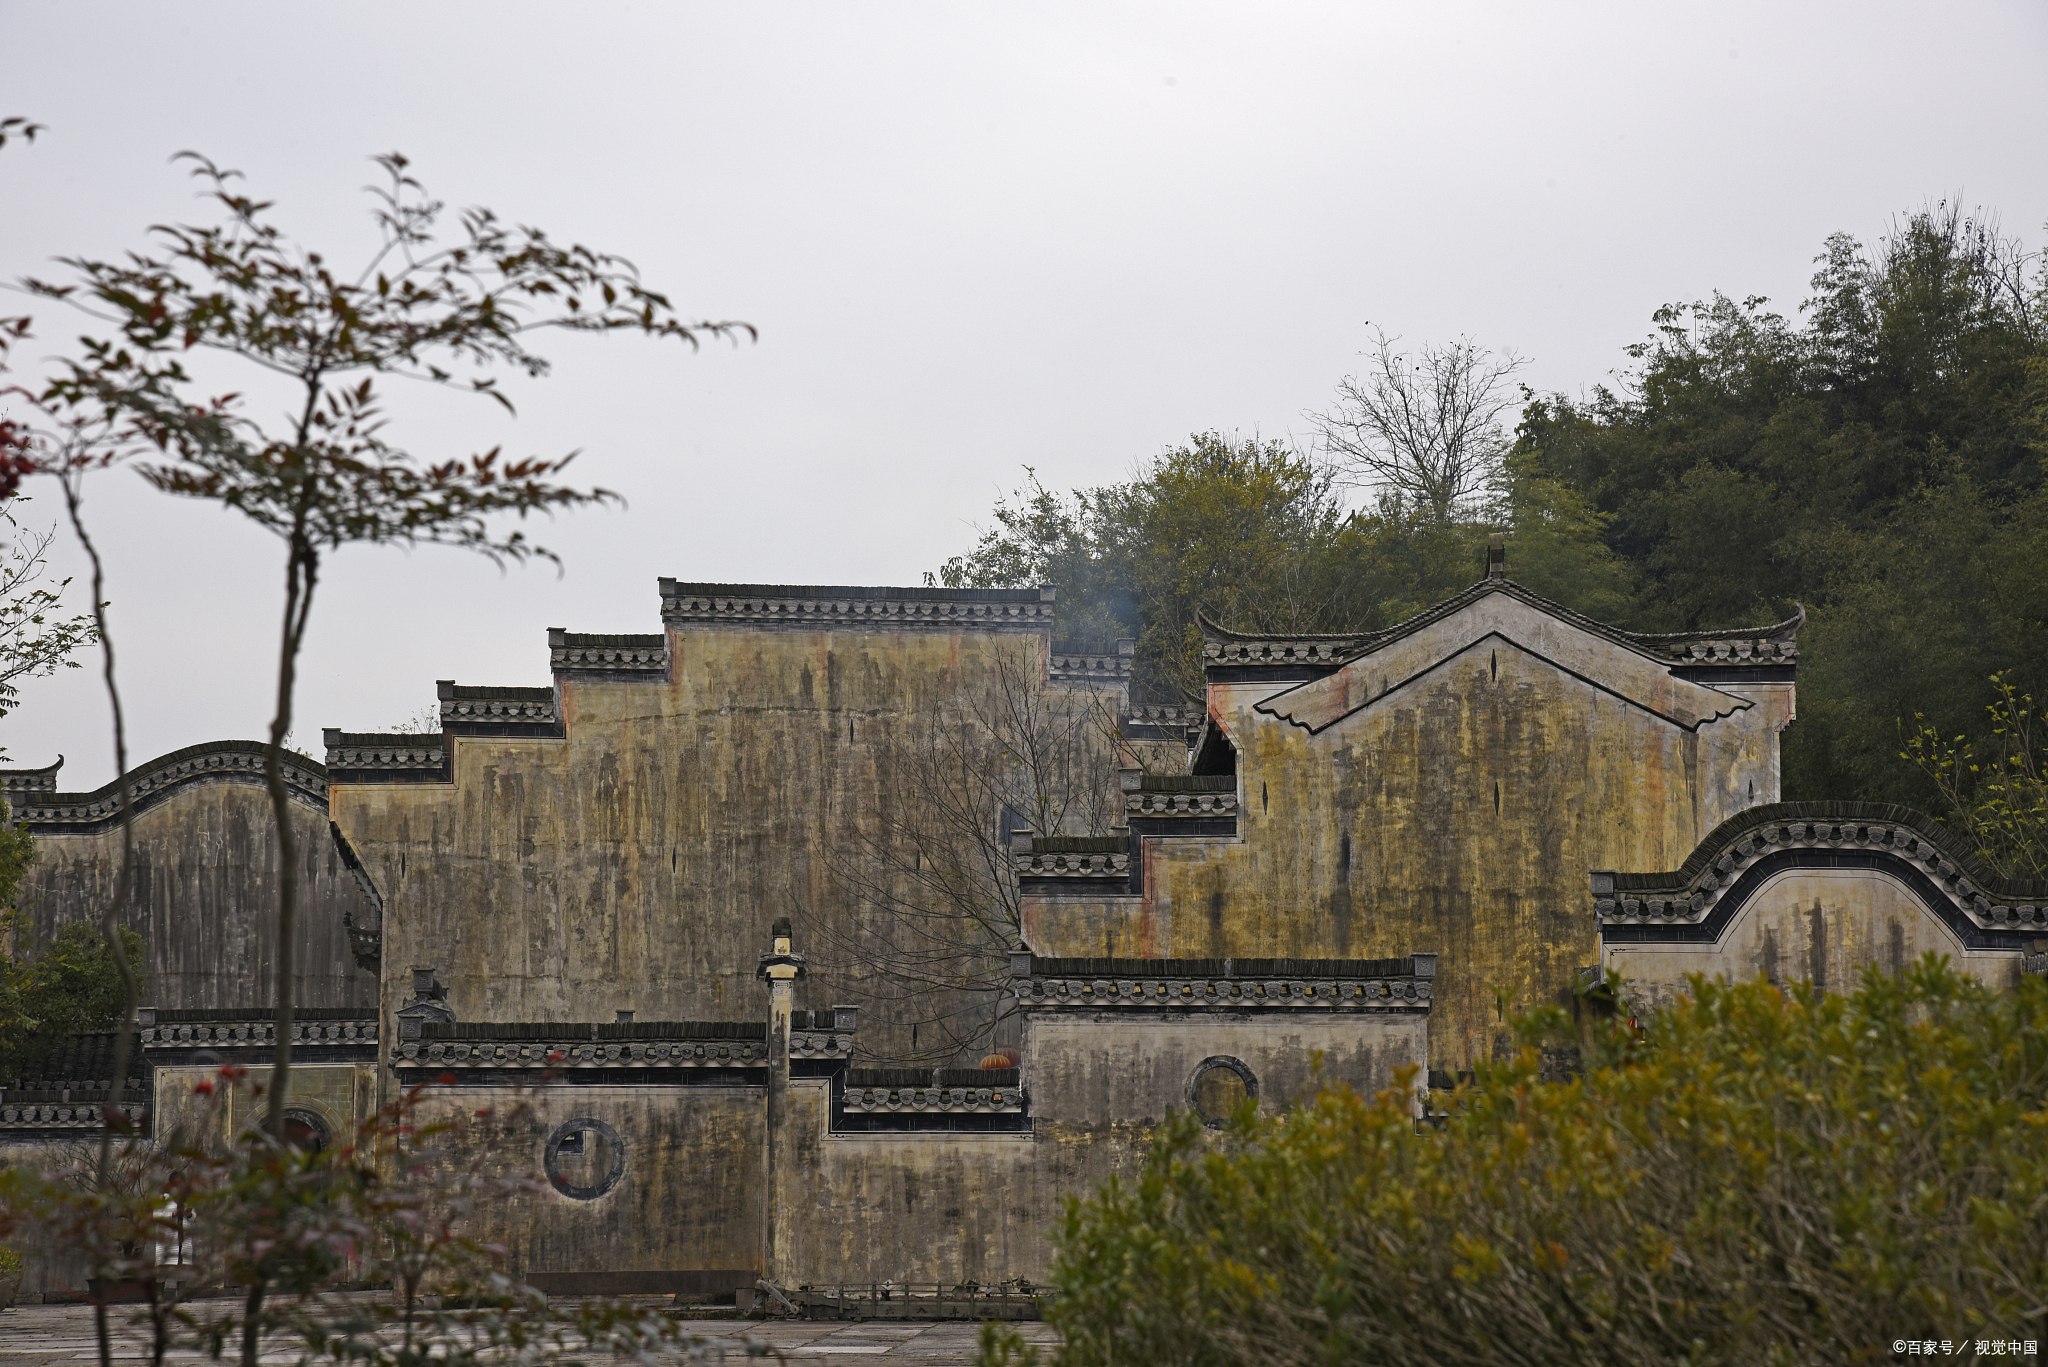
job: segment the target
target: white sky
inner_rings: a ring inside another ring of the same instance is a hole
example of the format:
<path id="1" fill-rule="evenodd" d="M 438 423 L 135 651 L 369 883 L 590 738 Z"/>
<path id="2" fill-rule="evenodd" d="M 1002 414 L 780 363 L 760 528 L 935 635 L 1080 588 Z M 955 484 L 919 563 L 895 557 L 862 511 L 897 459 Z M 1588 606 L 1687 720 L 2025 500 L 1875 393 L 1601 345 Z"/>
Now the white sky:
<path id="1" fill-rule="evenodd" d="M 319 726 L 382 730 L 432 704 L 434 682 L 545 684 L 545 630 L 659 631 L 655 580 L 909 584 L 959 550 L 1027 463 L 1053 487 L 1108 481 L 1197 429 L 1300 435 L 1377 323 L 1413 342 L 1469 336 L 1531 356 L 1538 388 L 1576 391 L 1605 379 L 1658 304 L 1723 291 L 1796 305 L 1828 231 L 1874 236 L 1894 213 L 1945 195 L 1992 207 L 2035 246 L 2048 219 L 2048 6 L 2034 0 L 1684 4 L 531 4 L 0 3 L 0 111 L 49 125 L 34 145 L 0 150 L 0 279 L 54 271 L 49 258 L 141 247 L 148 224 L 202 212 L 171 153 L 193 147 L 244 171 L 289 229 L 341 260 L 368 243 L 368 155 L 399 148 L 434 194 L 633 258 L 689 314 L 755 322 L 759 345 L 688 352 L 626 337 L 552 339 L 553 377 L 514 385 L 516 424 L 481 402 L 397 395 L 394 431 L 427 455 L 584 450 L 577 474 L 626 493 L 629 510 L 578 515 L 539 529 L 568 565 L 507 572 L 450 552 L 347 551 L 327 566 L 294 731 L 317 749 Z M 164 498 L 119 472 L 92 491 L 129 709 L 132 761 L 205 740 L 265 734 L 282 558 L 277 544 L 226 514 Z M 25 688 L 0 737 L 16 765 L 68 756 L 63 787 L 90 789 L 113 775 L 96 662 Z M 39 305 L 41 354 L 61 349 L 77 324 Z M 56 516 L 47 494 L 24 517 Z"/>

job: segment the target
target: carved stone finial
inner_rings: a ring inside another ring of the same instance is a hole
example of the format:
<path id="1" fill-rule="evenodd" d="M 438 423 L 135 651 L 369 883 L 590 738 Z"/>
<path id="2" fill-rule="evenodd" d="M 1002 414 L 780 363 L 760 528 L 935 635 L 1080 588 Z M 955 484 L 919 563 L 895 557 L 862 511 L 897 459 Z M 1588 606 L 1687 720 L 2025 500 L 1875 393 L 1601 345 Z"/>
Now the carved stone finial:
<path id="1" fill-rule="evenodd" d="M 1506 551 L 1506 536 L 1503 532 L 1490 534 L 1487 552 L 1487 578 L 1506 577 L 1505 555 Z"/>
<path id="2" fill-rule="evenodd" d="M 784 982 L 805 976 L 803 955 L 794 952 L 792 926 L 789 916 L 777 918 L 772 927 L 772 948 L 770 953 L 760 956 L 758 976 L 773 983 Z"/>
<path id="3" fill-rule="evenodd" d="M 435 968 L 417 966 L 412 969 L 413 997 L 394 1013 L 402 1021 L 428 1021 L 448 1023 L 455 1021 L 454 1011 L 446 1004 L 447 989 L 438 982 Z"/>

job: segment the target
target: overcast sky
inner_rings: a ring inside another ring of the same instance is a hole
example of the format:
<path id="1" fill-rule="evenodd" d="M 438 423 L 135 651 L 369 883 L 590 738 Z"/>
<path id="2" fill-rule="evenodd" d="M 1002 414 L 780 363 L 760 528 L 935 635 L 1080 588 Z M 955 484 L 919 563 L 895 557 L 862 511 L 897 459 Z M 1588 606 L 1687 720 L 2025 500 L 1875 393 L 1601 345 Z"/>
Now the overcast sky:
<path id="1" fill-rule="evenodd" d="M 577 474 L 625 493 L 631 505 L 538 528 L 567 564 L 506 572 L 447 551 L 346 551 L 326 568 L 294 733 L 317 749 L 320 726 L 383 730 L 433 704 L 433 683 L 545 684 L 545 630 L 659 631 L 655 579 L 908 585 L 972 542 L 994 499 L 1029 464 L 1053 487 L 1106 482 L 1198 429 L 1299 436 L 1378 324 L 1412 342 L 1469 337 L 1528 355 L 1536 387 L 1577 392 L 1608 377 L 1658 305 L 1723 291 L 1795 308 L 1828 232 L 1876 236 L 1893 214 L 1946 195 L 1989 207 L 2036 247 L 2048 216 L 2048 5 L 2041 0 L 1738 4 L 603 4 L 85 4 L 0 1 L 1 111 L 48 125 L 34 145 L 0 150 L 0 279 L 57 271 L 50 258 L 141 247 L 149 224 L 204 212 L 170 154 L 192 147 L 245 171 L 286 227 L 341 260 L 367 247 L 369 155 L 402 149 L 433 193 L 633 258 L 688 314 L 754 322 L 759 344 L 688 351 L 629 337 L 551 339 L 552 377 L 513 383 L 517 422 L 476 401 L 396 395 L 394 432 L 431 454 L 583 451 Z M 131 760 L 212 739 L 263 736 L 270 710 L 282 551 L 231 515 L 171 500 L 116 472 L 92 489 L 129 709 Z M 96 661 L 25 688 L 0 737 L 15 765 L 68 757 L 63 787 L 86 790 L 113 777 Z M 79 324 L 40 304 L 37 355 L 61 351 Z M 47 523 L 59 510 L 47 494 L 20 513 Z"/>

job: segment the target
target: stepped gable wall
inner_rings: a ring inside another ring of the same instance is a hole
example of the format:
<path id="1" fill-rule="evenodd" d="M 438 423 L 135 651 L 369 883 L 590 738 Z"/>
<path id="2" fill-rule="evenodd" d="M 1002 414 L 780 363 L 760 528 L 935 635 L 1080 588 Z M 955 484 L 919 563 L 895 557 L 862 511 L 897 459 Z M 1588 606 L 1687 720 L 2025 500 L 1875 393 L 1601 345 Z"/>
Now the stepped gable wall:
<path id="1" fill-rule="evenodd" d="M 660 580 L 661 635 L 549 634 L 552 687 L 522 690 L 442 685 L 444 731 L 431 751 L 396 738 L 332 733 L 333 814 L 386 906 L 387 1012 L 400 1004 L 403 968 L 430 964 L 458 1021 L 577 1019 L 625 1008 L 645 1019 L 720 1019 L 755 1007 L 754 954 L 770 920 L 795 915 L 814 951 L 798 1007 L 864 1003 L 878 1052 L 908 1050 L 910 1028 L 891 1025 L 895 1004 L 875 1000 L 873 978 L 832 947 L 861 937 L 869 911 L 834 869 L 873 861 L 874 844 L 911 798 L 902 774 L 933 731 L 958 726 L 997 682 L 999 659 L 1043 677 L 1051 670 L 1052 590 L 893 589 L 691 584 Z M 1060 664 L 1060 687 L 1124 689 L 1117 657 L 1076 655 Z"/>
<path id="2" fill-rule="evenodd" d="M 173 1009 L 233 1008 L 266 997 L 275 977 L 276 830 L 262 776 L 262 744 L 225 740 L 186 748 L 136 766 L 129 775 L 134 807 L 135 879 L 123 920 L 146 941 L 151 979 L 148 1003 Z M 295 755 L 286 765 L 302 899 L 294 954 L 298 1002 L 309 1007 L 375 1006 L 377 990 L 378 915 L 328 828 L 325 767 Z M 117 785 L 79 793 L 57 791 L 57 765 L 41 770 L 0 771 L 14 815 L 36 838 L 37 857 L 25 882 L 20 905 L 43 937 L 67 921 L 93 919 L 114 887 L 120 856 Z"/>
<path id="3" fill-rule="evenodd" d="M 1601 952 L 1585 896 L 1587 869 L 1672 867 L 1727 816 L 1779 797 L 1779 732 L 1792 719 L 1797 620 L 1732 632 L 1650 637 L 1617 631 L 1574 614 L 1495 574 L 1401 627 L 1360 637 L 1288 639 L 1246 636 L 1208 625 L 1208 718 L 1194 761 L 1195 778 L 1227 779 L 1227 791 L 1194 792 L 1142 778 L 1127 798 L 1133 840 L 1124 855 L 1062 856 L 1070 869 L 1051 869 L 1045 852 L 1027 850 L 1026 932 L 1038 953 L 1163 956 L 1383 956 L 1427 948 L 1441 953 L 1430 1063 L 1450 1070 L 1509 1047 L 1504 1011 L 1560 1000 Z M 1090 857 L 1128 870 L 1079 868 Z"/>

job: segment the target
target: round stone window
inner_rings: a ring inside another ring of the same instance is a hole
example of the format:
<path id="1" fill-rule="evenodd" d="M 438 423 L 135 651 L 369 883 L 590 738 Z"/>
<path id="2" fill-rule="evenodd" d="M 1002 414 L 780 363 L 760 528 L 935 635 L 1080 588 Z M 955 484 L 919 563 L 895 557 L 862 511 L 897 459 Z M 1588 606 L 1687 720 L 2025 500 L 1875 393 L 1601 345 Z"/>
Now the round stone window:
<path id="1" fill-rule="evenodd" d="M 1248 1099 L 1256 1101 L 1258 1094 L 1258 1082 L 1252 1071 L 1239 1059 L 1227 1056 L 1211 1056 L 1198 1066 L 1188 1084 L 1188 1099 L 1191 1106 L 1209 1128 L 1220 1128 L 1229 1123 L 1241 1104 Z"/>
<path id="2" fill-rule="evenodd" d="M 332 1141 L 331 1129 L 324 1118 L 311 1110 L 287 1107 L 283 1119 L 283 1135 L 287 1145 L 298 1150 L 316 1153 L 324 1151 Z"/>
<path id="3" fill-rule="evenodd" d="M 562 1194 L 577 1200 L 592 1200 L 611 1190 L 624 1175 L 626 1150 L 618 1133 L 603 1121 L 586 1117 L 569 1120 L 556 1128 L 547 1140 L 543 1168 L 552 1187 Z"/>

